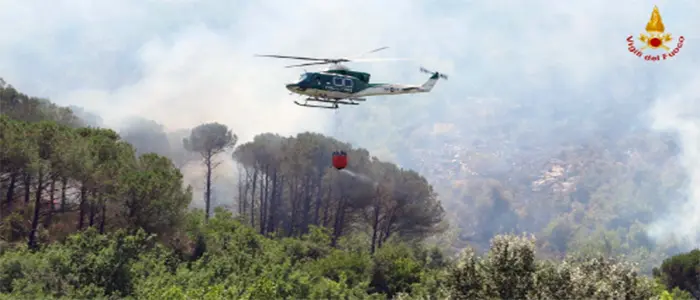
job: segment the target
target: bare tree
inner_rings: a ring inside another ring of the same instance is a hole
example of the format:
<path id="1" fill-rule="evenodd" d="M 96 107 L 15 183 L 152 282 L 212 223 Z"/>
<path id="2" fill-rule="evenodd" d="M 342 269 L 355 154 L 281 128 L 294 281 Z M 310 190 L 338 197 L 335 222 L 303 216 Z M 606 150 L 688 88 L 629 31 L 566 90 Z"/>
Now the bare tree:
<path id="1" fill-rule="evenodd" d="M 205 208 L 206 218 L 208 220 L 210 214 L 211 204 L 211 190 L 212 172 L 221 162 L 214 162 L 213 159 L 216 155 L 234 147 L 237 142 L 237 136 L 231 132 L 226 125 L 214 122 L 200 125 L 192 129 L 189 138 L 183 139 L 183 145 L 186 150 L 199 153 L 206 168 Z"/>

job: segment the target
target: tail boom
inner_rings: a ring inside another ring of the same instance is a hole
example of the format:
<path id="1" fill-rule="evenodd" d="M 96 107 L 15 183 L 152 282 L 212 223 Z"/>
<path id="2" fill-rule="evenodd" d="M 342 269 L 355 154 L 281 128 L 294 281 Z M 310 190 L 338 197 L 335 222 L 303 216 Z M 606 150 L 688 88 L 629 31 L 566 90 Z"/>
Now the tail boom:
<path id="1" fill-rule="evenodd" d="M 413 85 L 391 84 L 373 84 L 369 87 L 352 95 L 354 97 L 360 97 L 384 95 L 412 94 L 417 93 L 426 93 L 431 91 L 440 78 L 444 78 L 446 77 L 442 74 L 435 72 L 423 85 Z"/>

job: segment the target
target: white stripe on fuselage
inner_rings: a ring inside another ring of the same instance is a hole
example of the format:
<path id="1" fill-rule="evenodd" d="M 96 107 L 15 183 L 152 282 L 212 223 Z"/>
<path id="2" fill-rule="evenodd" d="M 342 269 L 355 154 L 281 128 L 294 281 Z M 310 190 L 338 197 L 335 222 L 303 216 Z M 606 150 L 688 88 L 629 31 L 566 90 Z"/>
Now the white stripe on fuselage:
<path id="1" fill-rule="evenodd" d="M 426 92 L 421 86 L 415 85 L 389 84 L 384 84 L 382 85 L 373 86 L 358 92 L 352 95 L 354 97 L 377 96 L 378 95 L 387 95 L 408 94 Z"/>

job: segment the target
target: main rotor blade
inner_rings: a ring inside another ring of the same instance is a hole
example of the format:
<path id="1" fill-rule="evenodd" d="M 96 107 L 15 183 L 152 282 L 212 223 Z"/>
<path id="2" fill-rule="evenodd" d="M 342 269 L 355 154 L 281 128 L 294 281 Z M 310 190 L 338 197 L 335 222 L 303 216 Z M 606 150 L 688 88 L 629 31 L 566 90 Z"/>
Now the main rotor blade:
<path id="1" fill-rule="evenodd" d="M 373 53 L 384 50 L 390 48 L 388 47 L 384 46 L 386 47 L 381 47 L 370 51 L 366 53 L 370 54 L 368 53 Z"/>
<path id="2" fill-rule="evenodd" d="M 330 64 L 333 62 L 312 62 L 314 63 L 309 63 L 293 65 L 285 66 L 285 68 L 299 67 L 306 66 L 317 65 Z"/>
<path id="3" fill-rule="evenodd" d="M 386 49 L 390 47 L 381 47 L 376 49 L 375 49 L 368 52 L 365 52 L 361 54 L 352 57 L 354 58 L 359 58 L 365 56 L 365 55 L 381 51 Z M 353 60 L 352 58 L 350 59 Z"/>
<path id="4" fill-rule="evenodd" d="M 350 60 L 350 62 L 369 62 L 388 61 L 402 61 L 411 60 L 407 58 L 368 58 L 366 59 L 360 59 Z"/>
<path id="5" fill-rule="evenodd" d="M 315 61 L 326 61 L 331 60 L 333 59 L 317 58 L 306 57 L 294 56 L 274 55 L 256 55 L 254 56 L 261 57 L 281 58 L 288 59 L 308 60 Z"/>

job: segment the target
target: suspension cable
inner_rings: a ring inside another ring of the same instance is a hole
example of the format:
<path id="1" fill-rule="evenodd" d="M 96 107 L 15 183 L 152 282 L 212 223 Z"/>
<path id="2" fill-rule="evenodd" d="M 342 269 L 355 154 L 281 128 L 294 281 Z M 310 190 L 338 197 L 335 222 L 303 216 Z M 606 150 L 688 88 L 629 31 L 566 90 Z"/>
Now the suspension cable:
<path id="1" fill-rule="evenodd" d="M 336 109 L 334 113 L 334 117 L 333 120 L 334 124 L 334 128 L 333 137 L 340 143 L 344 143 L 345 141 L 343 140 L 344 136 L 343 135 L 342 120 L 342 116 L 338 109 Z M 348 149 L 336 149 L 336 151 L 340 151 L 343 152 L 347 150 Z"/>

